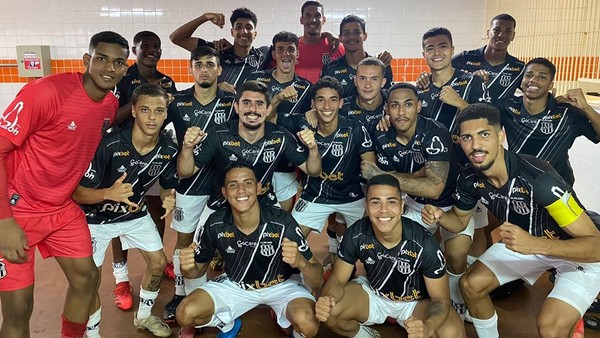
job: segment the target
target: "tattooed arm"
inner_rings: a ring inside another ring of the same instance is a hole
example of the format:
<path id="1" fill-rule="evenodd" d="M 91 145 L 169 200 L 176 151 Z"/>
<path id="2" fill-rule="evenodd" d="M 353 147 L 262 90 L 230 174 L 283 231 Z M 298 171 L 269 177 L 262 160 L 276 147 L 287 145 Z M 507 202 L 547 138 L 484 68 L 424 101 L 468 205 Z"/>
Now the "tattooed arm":
<path id="1" fill-rule="evenodd" d="M 409 317 L 405 322 L 406 329 L 410 336 L 429 337 L 441 327 L 447 319 L 450 310 L 450 295 L 447 275 L 442 276 L 444 277 L 434 279 L 425 277 L 425 282 L 427 289 L 430 294 L 430 297 L 425 318 L 422 318 L 414 315 Z"/>

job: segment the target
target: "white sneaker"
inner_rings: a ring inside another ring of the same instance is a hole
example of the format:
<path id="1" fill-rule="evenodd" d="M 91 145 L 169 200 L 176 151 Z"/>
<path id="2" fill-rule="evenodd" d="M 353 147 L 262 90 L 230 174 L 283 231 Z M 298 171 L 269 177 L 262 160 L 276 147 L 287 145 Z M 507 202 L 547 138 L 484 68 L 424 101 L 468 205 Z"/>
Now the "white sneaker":
<path id="1" fill-rule="evenodd" d="M 143 319 L 137 319 L 137 311 L 134 315 L 134 326 L 136 326 L 138 330 L 144 329 L 149 331 L 153 334 L 158 337 L 169 337 L 173 334 L 171 328 L 158 317 L 153 315 Z"/>

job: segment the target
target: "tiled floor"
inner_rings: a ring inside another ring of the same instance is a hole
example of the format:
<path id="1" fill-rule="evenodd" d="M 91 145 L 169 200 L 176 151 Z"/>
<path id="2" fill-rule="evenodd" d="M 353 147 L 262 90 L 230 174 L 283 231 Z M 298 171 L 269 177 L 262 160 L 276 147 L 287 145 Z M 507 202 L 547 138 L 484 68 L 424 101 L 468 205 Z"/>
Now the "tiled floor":
<path id="1" fill-rule="evenodd" d="M 37 262 L 35 305 L 31 326 L 32 338 L 52 338 L 60 336 L 60 315 L 66 290 L 66 280 L 55 261 L 51 259 L 43 261 L 38 255 Z M 537 337 L 535 321 L 535 315 L 551 286 L 545 274 L 533 287 L 526 286 L 507 299 L 496 301 L 497 310 L 500 320 L 499 324 L 502 337 L 521 338 Z M 102 314 L 101 331 L 103 338 L 153 337 L 150 333 L 137 331 L 133 325 L 133 311 L 123 312 L 117 309 L 112 303 L 112 290 L 114 283 L 110 267 L 111 254 L 107 254 L 103 275 L 104 279 L 101 288 L 101 299 L 104 305 Z M 284 337 L 274 321 L 270 319 L 268 308 L 258 308 L 242 316 L 243 328 L 238 338 L 256 338 Z M 136 298 L 136 305 L 139 286 L 144 265 L 141 256 L 136 252 L 131 252 L 129 266 L 131 280 Z M 154 314 L 161 316 L 164 305 L 170 300 L 173 292 L 173 280 L 163 280 L 160 294 L 154 309 Z M 383 337 L 406 337 L 406 333 L 397 325 L 384 324 L 376 327 Z M 311 235 L 310 242 L 318 259 L 322 259 L 326 253 L 326 240 L 316 235 Z M 168 229 L 166 236 L 167 257 L 171 254 L 174 243 L 174 233 Z M 215 337 L 217 329 L 206 329 L 196 337 Z M 318 337 L 338 337 L 322 326 Z M 466 324 L 468 337 L 476 337 L 472 324 Z M 587 329 L 585 337 L 600 337 L 600 333 Z M 173 328 L 175 338 L 178 328 Z"/>

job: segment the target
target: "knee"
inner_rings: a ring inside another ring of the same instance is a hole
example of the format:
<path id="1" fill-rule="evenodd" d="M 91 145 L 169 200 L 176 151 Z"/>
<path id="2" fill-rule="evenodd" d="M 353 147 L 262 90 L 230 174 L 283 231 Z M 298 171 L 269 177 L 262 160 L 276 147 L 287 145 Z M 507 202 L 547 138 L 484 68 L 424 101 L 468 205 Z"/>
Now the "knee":
<path id="1" fill-rule="evenodd" d="M 313 337 L 317 334 L 319 327 L 319 322 L 316 318 L 314 312 L 309 309 L 296 310 L 293 317 L 293 323 L 295 330 L 303 334 L 308 337 Z"/>
<path id="2" fill-rule="evenodd" d="M 184 327 L 189 326 L 205 325 L 205 324 L 209 323 L 211 318 L 214 313 L 209 307 L 205 306 L 204 302 L 199 302 L 200 299 L 193 299 L 188 296 L 182 300 L 180 304 L 176 307 L 176 319 L 180 326 Z"/>
<path id="3" fill-rule="evenodd" d="M 447 264 L 447 270 L 454 274 L 459 274 L 464 272 L 467 268 L 467 251 L 463 252 L 458 252 L 455 250 L 447 250 L 444 254 Z"/>
<path id="4" fill-rule="evenodd" d="M 153 275 L 158 275 L 163 273 L 165 267 L 167 262 L 166 257 L 162 251 L 161 250 L 161 254 L 157 255 L 154 255 L 149 261 L 149 266 L 148 266 L 151 271 Z"/>
<path id="5" fill-rule="evenodd" d="M 183 327 L 188 327 L 193 325 L 195 317 L 193 306 L 190 306 L 190 302 L 184 298 L 181 303 L 177 306 L 176 311 L 176 320 L 179 325 Z"/>
<path id="6" fill-rule="evenodd" d="M 541 338 L 567 337 L 570 333 L 576 323 L 566 323 L 565 321 L 561 320 L 555 316 L 551 316 L 539 315 L 537 319 L 537 325 L 538 333 Z"/>
<path id="7" fill-rule="evenodd" d="M 477 276 L 467 272 L 460 278 L 459 283 L 460 288 L 462 294 L 465 299 L 476 299 L 484 297 L 487 295 L 486 286 L 481 283 Z"/>
<path id="8" fill-rule="evenodd" d="M 75 289 L 82 290 L 87 292 L 91 290 L 94 291 L 99 287 L 100 279 L 100 274 L 98 268 L 93 264 L 88 267 L 80 269 L 71 274 L 70 283 L 70 287 Z"/>

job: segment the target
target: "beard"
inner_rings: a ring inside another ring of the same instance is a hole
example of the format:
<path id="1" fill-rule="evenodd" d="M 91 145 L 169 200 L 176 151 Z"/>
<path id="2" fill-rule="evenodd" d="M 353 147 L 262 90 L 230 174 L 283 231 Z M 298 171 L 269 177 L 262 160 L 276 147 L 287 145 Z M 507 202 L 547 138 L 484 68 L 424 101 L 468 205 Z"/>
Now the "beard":
<path id="1" fill-rule="evenodd" d="M 251 130 L 257 130 L 261 128 L 263 124 L 264 123 L 254 124 L 250 124 L 246 122 L 242 122 L 242 124 L 246 129 Z"/>
<path id="2" fill-rule="evenodd" d="M 204 81 L 200 83 L 199 82 L 200 87 L 206 89 L 211 87 L 211 83 L 208 82 L 208 81 Z"/>

